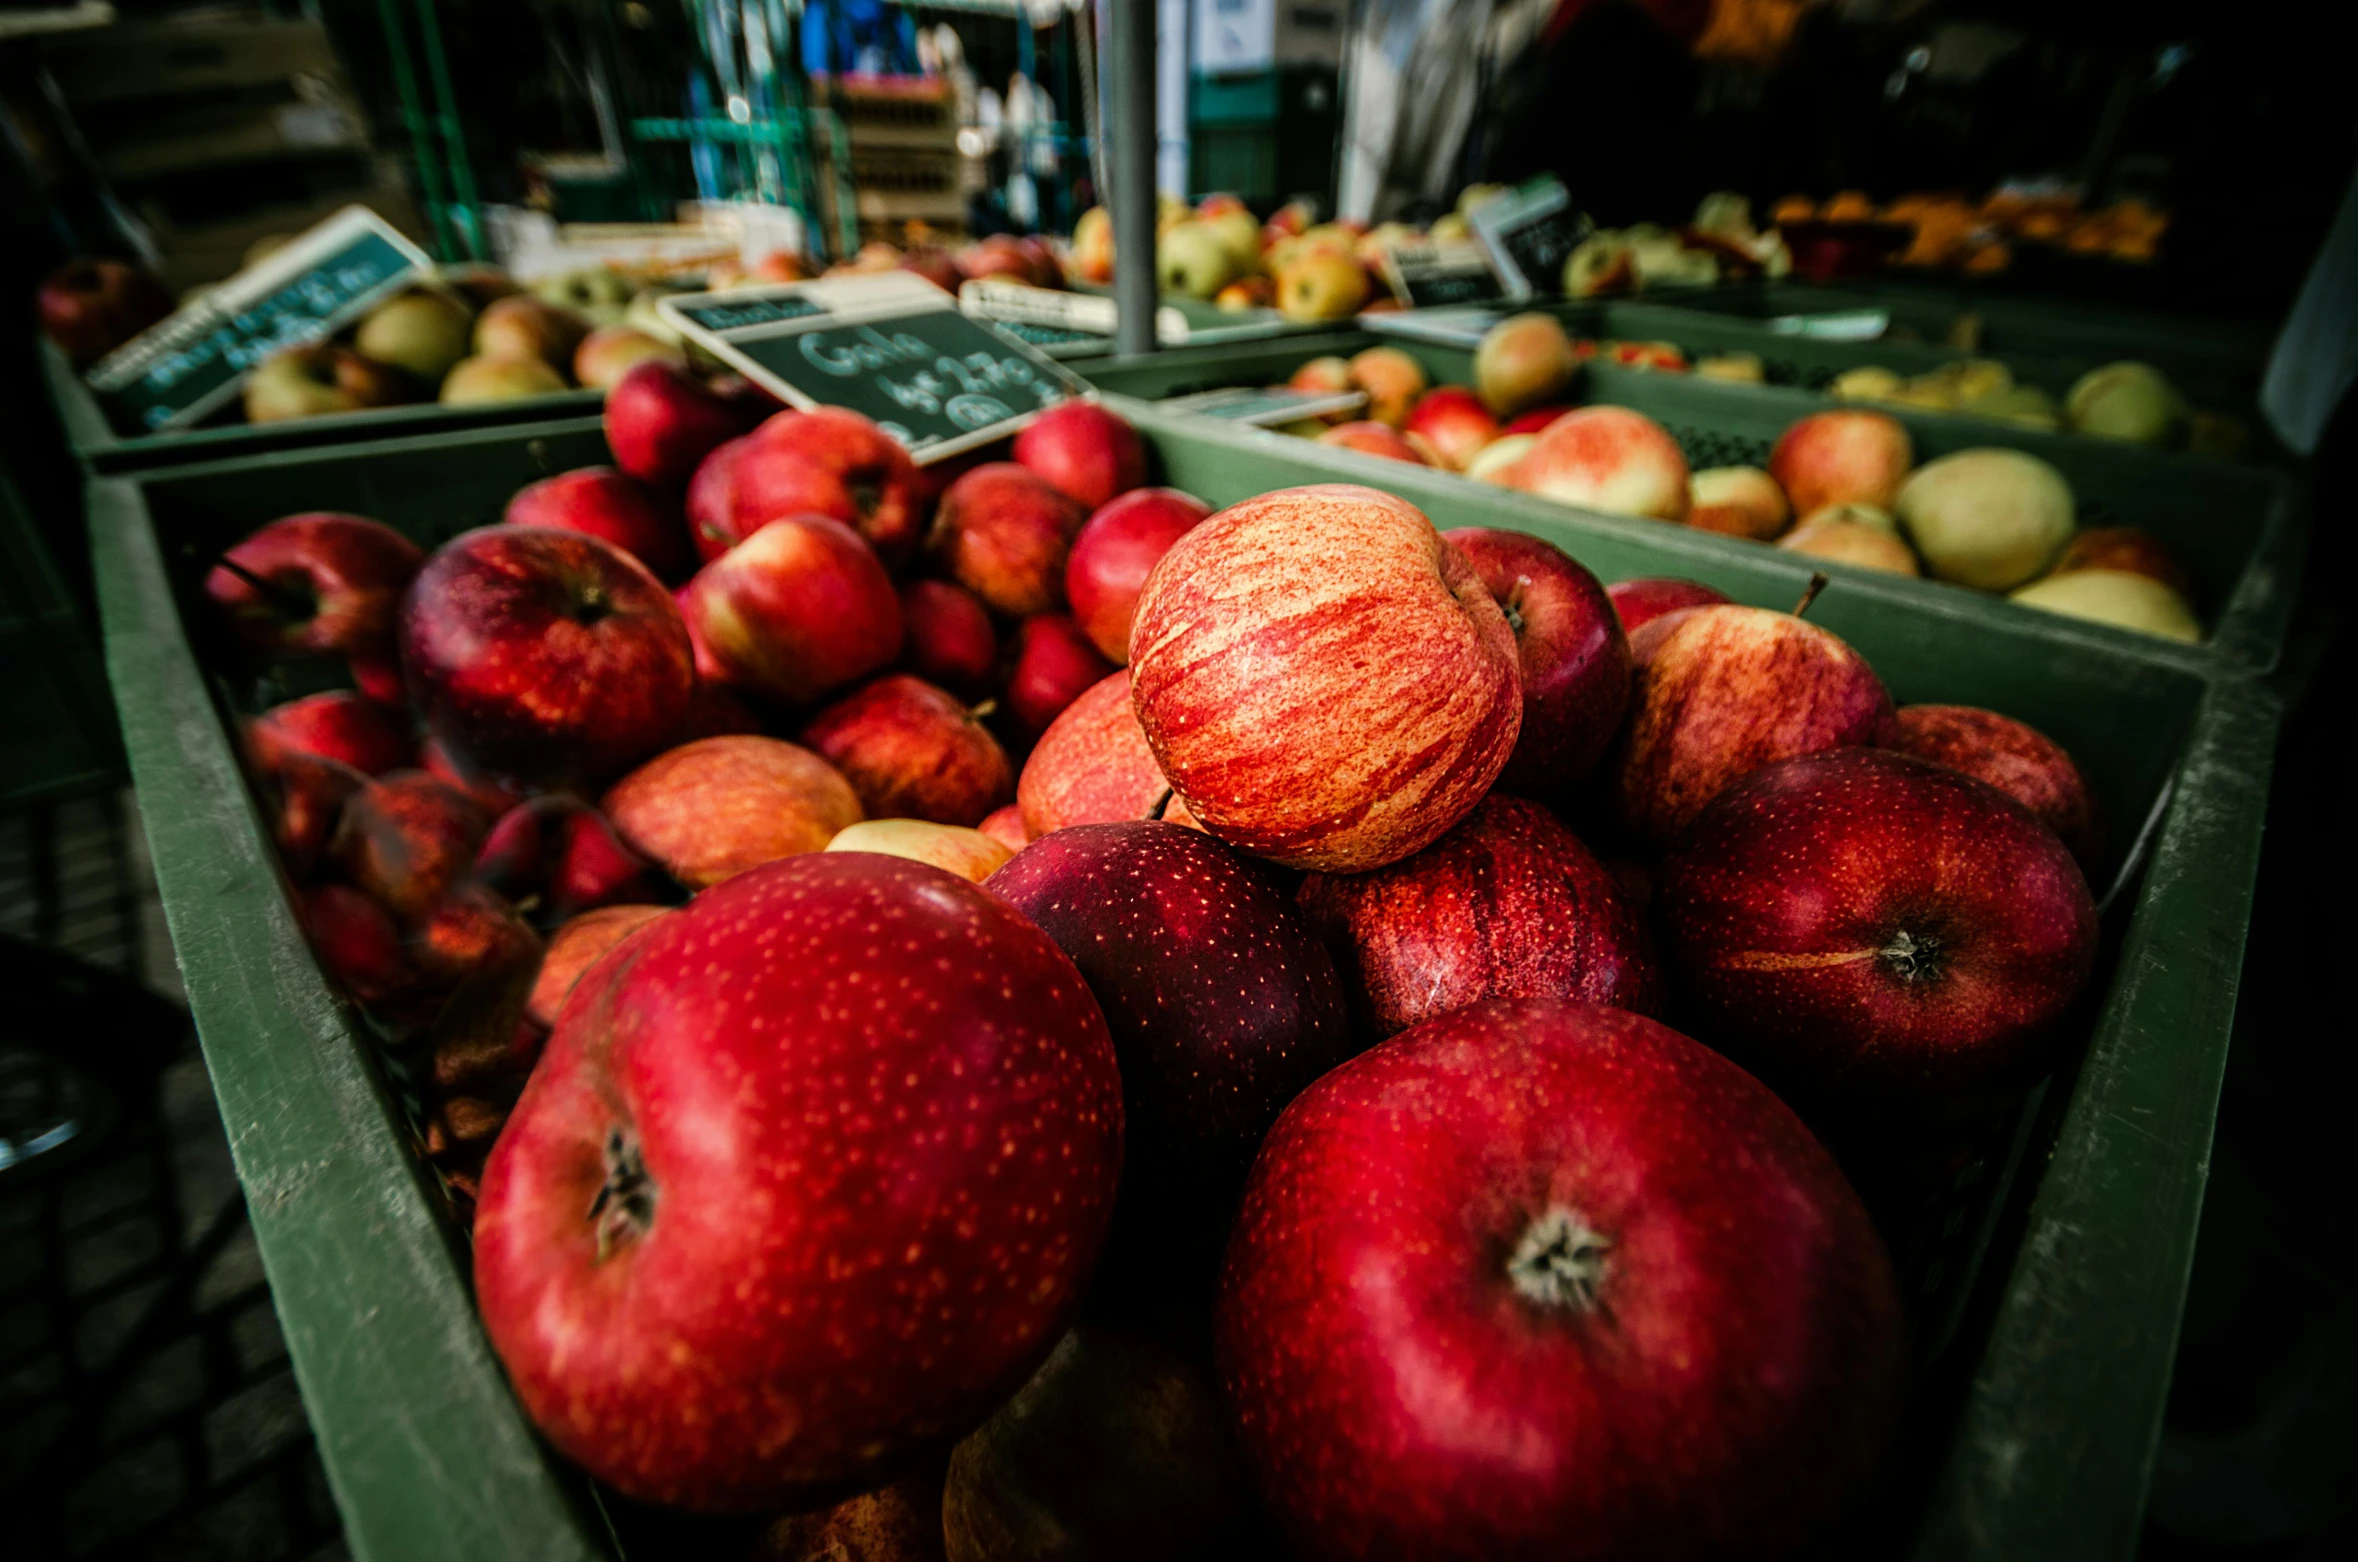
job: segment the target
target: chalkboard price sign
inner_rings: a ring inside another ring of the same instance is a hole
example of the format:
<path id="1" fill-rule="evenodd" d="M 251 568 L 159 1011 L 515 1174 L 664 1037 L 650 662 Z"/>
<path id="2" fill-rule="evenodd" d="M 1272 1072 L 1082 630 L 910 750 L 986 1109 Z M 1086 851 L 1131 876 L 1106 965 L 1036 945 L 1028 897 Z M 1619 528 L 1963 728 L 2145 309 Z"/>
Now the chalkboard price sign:
<path id="1" fill-rule="evenodd" d="M 1550 174 L 1529 181 L 1474 208 L 1468 222 L 1510 297 L 1520 301 L 1541 292 L 1558 292 L 1564 261 L 1594 227 L 1586 216 L 1574 209 L 1564 185 Z"/>
<path id="2" fill-rule="evenodd" d="M 431 271 L 431 259 L 373 211 L 355 205 L 341 211 L 216 287 L 93 366 L 84 378 L 118 427 L 149 433 L 194 423 L 235 396 L 248 370 L 278 351 L 322 340 Z"/>
<path id="3" fill-rule="evenodd" d="M 659 310 L 686 336 L 796 407 L 841 406 L 871 417 L 923 464 L 1006 436 L 1049 407 L 1088 394 L 1086 384 L 1037 350 L 961 313 L 952 297 L 913 274 L 886 274 L 664 299 Z"/>
<path id="4" fill-rule="evenodd" d="M 1481 250 L 1470 244 L 1411 243 L 1386 247 L 1382 263 L 1390 286 L 1413 309 L 1474 305 L 1500 298 L 1501 282 Z"/>

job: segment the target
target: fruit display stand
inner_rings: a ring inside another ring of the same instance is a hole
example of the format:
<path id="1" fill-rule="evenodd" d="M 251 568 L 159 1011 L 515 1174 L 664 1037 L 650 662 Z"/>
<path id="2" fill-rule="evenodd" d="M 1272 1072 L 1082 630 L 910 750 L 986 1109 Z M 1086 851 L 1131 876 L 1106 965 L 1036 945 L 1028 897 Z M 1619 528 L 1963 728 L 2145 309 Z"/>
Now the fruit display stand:
<path id="1" fill-rule="evenodd" d="M 2158 1432 L 2233 1013 L 2275 731 L 2274 703 L 2249 678 L 2207 654 L 1885 578 L 1842 576 L 1811 611 L 1873 662 L 1897 700 L 1987 704 L 2037 725 L 2076 755 L 2115 831 L 2101 964 L 2059 1072 L 1893 1233 L 1926 1361 L 1894 1477 L 1862 1524 L 1876 1555 L 2062 1558 L 2123 1554 L 2134 1545 Z M 510 493 L 544 469 L 604 460 L 601 430 L 589 419 L 153 470 L 92 483 L 91 521 L 107 653 L 167 916 L 300 1383 L 356 1557 L 630 1555 L 593 1490 L 531 1434 L 472 1309 L 465 1245 L 416 1146 L 406 1083 L 309 953 L 235 750 L 233 686 L 220 676 L 199 582 L 220 550 L 262 522 L 295 510 L 340 509 L 374 516 L 430 543 L 496 518 Z M 1155 474 L 1218 505 L 1293 483 L 1373 478 L 1423 506 L 1443 528 L 1477 523 L 1535 531 L 1609 578 L 1669 573 L 1696 577 L 1747 603 L 1789 607 L 1811 562 L 1678 529 L 1588 516 L 1414 468 L 1373 471 L 1346 453 L 1129 407 L 1147 438 Z"/>
<path id="2" fill-rule="evenodd" d="M 44 375 L 68 443 L 81 467 L 94 474 L 111 474 L 182 463 L 241 458 L 282 451 L 424 436 L 485 427 L 596 414 L 603 404 L 603 392 L 581 389 L 511 401 L 452 406 L 423 403 L 259 424 L 233 421 L 154 433 L 128 433 L 118 429 L 65 357 L 46 341 L 39 344 Z"/>
<path id="3" fill-rule="evenodd" d="M 2301 483 L 2279 471 L 1903 408 L 1880 407 L 1908 428 L 1920 461 L 1974 447 L 1995 446 L 2027 451 L 2054 466 L 2073 488 L 2083 524 L 2134 524 L 2155 534 L 2189 567 L 2210 637 L 2196 655 L 2265 672 L 2282 650 L 2306 543 L 2308 499 Z M 1765 464 L 1778 435 L 1795 420 L 1827 407 L 1825 398 L 1797 389 L 1728 383 L 1591 362 L 1568 395 L 1572 401 L 1627 406 L 1661 423 L 1680 444 L 1692 468 Z M 1282 383 L 1301 362 L 1318 355 L 1349 355 L 1382 342 L 1397 346 L 1419 359 L 1434 384 L 1472 384 L 1471 350 L 1350 330 L 1214 349 L 1174 351 L 1074 365 L 1104 392 L 1153 400 L 1224 386 Z M 1715 557 L 1783 556 L 1769 545 L 1636 518 L 1584 514 L 1583 524 L 1650 536 L 1675 533 L 1665 544 Z M 1930 606 L 1968 596 L 1998 618 L 2046 618 L 2040 611 L 1928 579 L 1876 576 L 1904 599 Z M 1562 507 L 1429 469 L 1417 469 L 1417 481 L 1480 490 L 1529 518 L 1565 513 Z M 1390 483 L 1398 462 L 1338 451 L 1358 480 Z M 2117 644 L 2151 652 L 2165 643 L 2123 631 L 2097 630 Z M 1286 449 L 1309 442 L 1251 430 L 1243 436 Z M 1837 578 L 1863 581 L 1871 572 L 1833 563 Z"/>

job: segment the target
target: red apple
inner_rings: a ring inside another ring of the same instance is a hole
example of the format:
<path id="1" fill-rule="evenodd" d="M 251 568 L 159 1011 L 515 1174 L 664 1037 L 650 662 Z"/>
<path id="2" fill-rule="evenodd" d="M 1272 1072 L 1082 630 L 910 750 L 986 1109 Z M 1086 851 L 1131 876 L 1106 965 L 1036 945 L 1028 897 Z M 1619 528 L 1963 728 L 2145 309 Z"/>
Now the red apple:
<path id="1" fill-rule="evenodd" d="M 1618 406 L 1593 405 L 1576 409 L 1546 426 L 1525 456 L 1504 474 L 1511 486 L 1557 501 L 1610 513 L 1677 521 L 1684 519 L 1690 505 L 1689 470 L 1679 445 L 1663 427 L 1643 414 Z"/>
<path id="2" fill-rule="evenodd" d="M 553 476 L 523 488 L 511 499 L 503 516 L 504 523 L 572 531 L 599 538 L 631 555 L 664 580 L 678 579 L 686 570 L 690 555 L 680 517 L 637 480 L 609 467 L 589 467 Z"/>
<path id="3" fill-rule="evenodd" d="M 735 528 L 736 474 L 740 463 L 753 447 L 753 435 L 727 439 L 712 449 L 695 467 L 684 492 L 683 510 L 692 543 L 702 559 L 718 558 L 742 538 Z"/>
<path id="4" fill-rule="evenodd" d="M 330 852 L 349 881 L 403 920 L 425 917 L 460 881 L 470 868 L 490 822 L 472 800 L 423 771 L 401 770 L 371 781 L 347 802 Z"/>
<path id="5" fill-rule="evenodd" d="M 325 972 L 356 1002 L 372 1005 L 384 1003 L 402 993 L 412 981 L 399 928 L 391 915 L 369 895 L 345 885 L 325 884 L 302 894 L 299 912 L 308 943 Z"/>
<path id="6" fill-rule="evenodd" d="M 525 989 L 542 953 L 542 941 L 505 898 L 481 883 L 461 883 L 418 922 L 406 948 L 417 977 L 417 997 L 444 998 L 479 978 L 505 977 Z M 502 1027 L 502 1043 L 512 1039 L 512 1027 Z"/>
<path id="7" fill-rule="evenodd" d="M 464 765 L 541 783 L 590 782 L 612 775 L 665 743 L 696 684 L 689 638 L 670 595 L 643 564 L 608 543 L 578 532 L 501 525 L 463 533 L 429 558 L 404 601 L 400 649 L 405 679 L 428 726 Z"/>
<path id="8" fill-rule="evenodd" d="M 494 822 L 474 860 L 473 877 L 512 902 L 535 902 L 557 922 L 605 905 L 664 898 L 668 885 L 654 865 L 622 841 L 611 823 L 595 809 L 569 796 L 536 797 L 511 809 Z"/>
<path id="9" fill-rule="evenodd" d="M 978 832 L 1008 848 L 1011 853 L 1022 850 L 1033 838 L 1024 821 L 1019 805 L 1010 804 L 995 811 L 984 819 L 977 828 Z"/>
<path id="10" fill-rule="evenodd" d="M 942 496 L 928 546 L 947 573 L 996 611 L 1020 619 L 1063 606 L 1063 580 L 1068 552 L 1089 512 L 1024 466 L 999 461 L 978 466 L 958 478 Z"/>
<path id="11" fill-rule="evenodd" d="M 148 273 L 118 260 L 78 257 L 57 268 L 43 280 L 38 293 L 38 311 L 43 332 L 76 364 L 92 362 L 126 343 L 174 312 L 170 295 Z"/>
<path id="12" fill-rule="evenodd" d="M 258 657 L 389 656 L 402 595 L 423 564 L 424 552 L 404 535 L 383 524 L 354 515 L 312 511 L 271 521 L 225 552 L 206 578 L 204 589 L 241 645 Z"/>
<path id="13" fill-rule="evenodd" d="M 410 764 L 416 748 L 404 722 L 377 703 L 350 692 L 332 690 L 279 704 L 256 717 L 247 726 L 247 749 L 257 771 L 275 773 L 289 754 L 300 753 L 341 762 L 371 776 Z"/>
<path id="14" fill-rule="evenodd" d="M 2077 765 L 2060 745 L 2028 725 L 1994 712 L 1965 706 L 1925 704 L 1899 708 L 1893 749 L 1964 773 L 2007 794 L 2053 831 L 2084 865 L 2092 859 L 2097 840 L 2094 800 Z"/>
<path id="15" fill-rule="evenodd" d="M 667 751 L 621 779 L 606 793 L 599 806 L 625 841 L 691 889 L 703 889 L 762 864 L 795 855 L 822 851 L 834 834 L 863 817 L 857 795 L 839 771 L 808 750 L 764 736 L 732 735 L 698 740 Z"/>
<path id="16" fill-rule="evenodd" d="M 1726 603 L 1731 600 L 1721 593 L 1698 582 L 1668 577 L 1644 577 L 1611 583 L 1605 590 L 1626 633 L 1633 635 L 1645 624 L 1668 613 L 1686 608 Z"/>
<path id="17" fill-rule="evenodd" d="M 1051 724 L 1030 753 L 1018 781 L 1018 801 L 1027 838 L 1037 838 L 1073 825 L 1118 822 L 1152 817 L 1172 794 L 1133 711 L 1130 674 L 1120 669 L 1076 698 Z"/>
<path id="18" fill-rule="evenodd" d="M 1784 430 L 1770 456 L 1767 470 L 1788 497 L 1793 515 L 1805 517 L 1828 505 L 1859 503 L 1890 511 L 1913 464 L 1912 442 L 1905 427 L 1884 413 L 1857 409 L 1839 409 L 1807 415 Z"/>
<path id="19" fill-rule="evenodd" d="M 258 793 L 271 821 L 273 839 L 286 871 L 298 880 L 306 878 L 337 839 L 347 804 L 370 784 L 370 776 L 348 764 L 298 750 L 280 752 L 272 769 L 259 777 Z"/>
<path id="20" fill-rule="evenodd" d="M 1397 431 L 1386 424 L 1371 420 L 1358 420 L 1335 425 L 1317 436 L 1317 443 L 1351 450 L 1385 459 L 1406 461 L 1415 464 L 1426 464 L 1424 456 Z"/>
<path id="21" fill-rule="evenodd" d="M 1117 665 L 1127 662 L 1131 623 L 1139 593 L 1149 572 L 1178 539 L 1211 514 L 1210 506 L 1188 494 L 1169 488 L 1135 489 L 1101 508 L 1086 521 L 1074 541 L 1064 570 L 1065 593 L 1074 616 L 1098 650 Z"/>
<path id="22" fill-rule="evenodd" d="M 1404 423 L 1404 437 L 1427 463 L 1454 472 L 1463 472 L 1476 454 L 1502 434 L 1497 420 L 1474 392 L 1462 386 L 1442 386 L 1426 392 L 1415 404 Z"/>
<path id="23" fill-rule="evenodd" d="M 1128 423 L 1094 401 L 1072 400 L 1043 411 L 1015 437 L 1012 449 L 1014 459 L 1091 512 L 1101 508 L 1117 497 L 1144 484 L 1146 460 L 1143 442 Z"/>
<path id="24" fill-rule="evenodd" d="M 1662 1003 L 1661 979 L 1644 923 L 1609 873 L 1571 831 L 1538 805 L 1495 792 L 1456 828 L 1414 856 L 1362 875 L 1309 874 L 1297 893 L 1304 912 L 1335 954 L 1365 1032 L 1382 1037 L 1467 1005 L 1491 998 L 1558 997 L 1655 1014 Z"/>
<path id="25" fill-rule="evenodd" d="M 466 796 L 477 805 L 488 819 L 496 819 L 526 800 L 526 793 L 478 770 L 463 768 L 455 756 L 430 732 L 419 746 L 419 768 Z"/>
<path id="26" fill-rule="evenodd" d="M 953 583 L 921 578 L 903 583 L 898 591 L 904 629 L 902 664 L 919 677 L 963 695 L 978 696 L 990 686 L 997 665 L 998 639 L 986 610 L 972 593 Z"/>
<path id="27" fill-rule="evenodd" d="M 1820 1092 L 1954 1101 L 2033 1079 L 2051 1063 L 2056 1022 L 2080 991 L 2093 964 L 2098 930 L 2095 907 L 2079 868 L 2061 842 L 2011 798 L 1970 777 L 1910 756 L 1861 747 L 1805 756 L 1756 771 L 1706 808 L 1662 867 L 1655 904 L 1684 997 L 1708 1036 L 1757 1060 L 1777 1077 Z"/>
<path id="28" fill-rule="evenodd" d="M 556 1025 L 565 1001 L 582 975 L 612 949 L 666 911 L 657 905 L 619 904 L 588 910 L 564 922 L 550 937 L 527 1002 L 527 1017 L 547 1029 Z"/>
<path id="29" fill-rule="evenodd" d="M 1827 748 L 1886 743 L 1894 731 L 1893 703 L 1871 667 L 1840 638 L 1793 615 L 1738 605 L 1696 607 L 1652 624 L 1632 642 L 1636 667 L 1628 725 L 1611 767 L 1610 788 L 1620 821 L 1642 844 L 1665 847 L 1725 788 L 1764 765 Z"/>
<path id="30" fill-rule="evenodd" d="M 570 1001 L 487 1166 L 474 1233 L 475 1286 L 488 1334 L 528 1415 L 563 1453 L 630 1497 L 693 1509 L 755 1511 L 876 1484 L 926 1448 L 969 1431 L 1031 1373 L 1065 1324 L 1102 1242 L 1122 1157 L 1121 1085 L 1104 1023 L 1071 961 L 1040 931 L 983 891 L 936 869 L 883 855 L 850 852 L 798 858 L 746 874 L 647 926 Z"/>
<path id="31" fill-rule="evenodd" d="M 1291 866 L 1349 873 L 1377 867 L 1422 849 L 1474 808 L 1504 767 L 1520 732 L 1522 702 L 1515 635 L 1471 564 L 1407 501 L 1357 485 L 1326 485 L 1270 492 L 1220 512 L 1181 538 L 1149 578 L 1132 627 L 1133 705 L 1159 764 L 1194 818 L 1225 841 Z"/>
<path id="32" fill-rule="evenodd" d="M 904 448 L 868 418 L 845 408 L 782 411 L 761 424 L 735 468 L 728 534 L 724 539 L 698 530 L 698 546 L 709 559 L 775 519 L 824 514 L 853 528 L 883 560 L 897 564 L 912 553 L 923 531 L 922 478 Z"/>
<path id="33" fill-rule="evenodd" d="M 1042 734 L 1073 702 L 1115 670 L 1071 617 L 1060 613 L 1047 613 L 1025 620 L 1017 630 L 1015 661 L 1009 674 L 1004 703 L 1017 730 L 1027 738 Z"/>
<path id="34" fill-rule="evenodd" d="M 1520 413 L 1502 426 L 1501 436 L 1524 434 L 1535 435 L 1543 431 L 1561 417 L 1575 408 L 1567 404 L 1554 404 L 1536 408 Z"/>
<path id="35" fill-rule="evenodd" d="M 963 703 L 934 685 L 906 674 L 887 674 L 822 709 L 803 730 L 801 742 L 836 767 L 851 784 L 869 820 L 913 819 L 971 828 L 1013 796 L 1014 770 L 1000 743 Z"/>
<path id="36" fill-rule="evenodd" d="M 1517 640 L 1523 700 L 1522 726 L 1513 755 L 1497 784 L 1523 796 L 1555 798 L 1590 775 L 1617 733 L 1628 702 L 1630 663 L 1626 638 L 1604 588 L 1588 570 L 1551 543 L 1528 534 L 1479 527 L 1455 529 L 1442 535 L 1467 558 L 1504 612 Z"/>
<path id="37" fill-rule="evenodd" d="M 1287 1109 L 1263 1146 L 1228 1248 L 1215 1319 L 1221 1373 L 1246 1451 L 1280 1520 L 1308 1554 L 1329 1557 L 1779 1557 L 1792 1555 L 1864 1486 L 1895 1428 L 1907 1361 L 1892 1267 L 1865 1211 L 1832 1159 L 1784 1105 L 1732 1063 L 1651 1020 L 1611 1008 L 1528 1000 L 1472 1006 L 1414 1028 L 1329 1073 Z"/>
<path id="38" fill-rule="evenodd" d="M 726 682 L 789 704 L 805 704 L 890 664 L 901 651 L 901 606 L 882 564 L 850 526 L 818 514 L 773 521 L 738 546 L 704 566 L 687 588 L 681 610 Z"/>
<path id="39" fill-rule="evenodd" d="M 1167 823 L 1142 820 L 1064 828 L 1033 843 L 987 881 L 989 891 L 1031 919 L 1074 959 L 1104 1013 L 1120 1065 L 1129 1148 L 1124 1191 L 1218 1209 L 1232 1196 L 1269 1125 L 1289 1100 L 1353 1051 L 1342 988 L 1328 955 L 1271 883 L 1217 840 Z"/>

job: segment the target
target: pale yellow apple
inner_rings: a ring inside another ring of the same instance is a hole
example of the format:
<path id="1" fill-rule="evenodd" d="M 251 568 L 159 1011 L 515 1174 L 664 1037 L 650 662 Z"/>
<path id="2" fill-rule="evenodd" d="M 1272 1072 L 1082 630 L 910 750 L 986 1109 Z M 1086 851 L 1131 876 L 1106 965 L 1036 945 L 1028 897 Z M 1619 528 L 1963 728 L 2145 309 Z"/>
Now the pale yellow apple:
<path id="1" fill-rule="evenodd" d="M 2075 503 L 2069 483 L 2051 465 L 2027 453 L 2003 448 L 1979 448 L 1952 453 L 1918 467 L 1901 486 L 1893 510 L 1929 573 L 1943 580 L 2003 592 L 2034 578 L 2047 568 L 2075 530 Z"/>
<path id="2" fill-rule="evenodd" d="M 2199 643 L 2204 638 L 2202 628 L 2185 599 L 2166 585 L 2144 574 L 2113 570 L 2077 570 L 2044 578 L 2011 593 L 2011 600 L 2067 616 L 2094 621 L 2186 643 Z"/>
<path id="3" fill-rule="evenodd" d="M 976 830 L 913 819 L 900 818 L 862 821 L 837 832 L 824 849 L 829 852 L 860 851 L 903 858 L 928 864 L 979 884 L 1014 855 L 1005 844 Z"/>

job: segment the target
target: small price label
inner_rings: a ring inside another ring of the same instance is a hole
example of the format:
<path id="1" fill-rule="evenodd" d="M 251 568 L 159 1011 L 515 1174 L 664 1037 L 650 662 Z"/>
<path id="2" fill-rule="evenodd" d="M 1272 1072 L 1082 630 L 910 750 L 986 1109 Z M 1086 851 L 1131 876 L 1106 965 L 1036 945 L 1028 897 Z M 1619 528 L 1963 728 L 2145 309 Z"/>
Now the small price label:
<path id="1" fill-rule="evenodd" d="M 1585 215 L 1574 209 L 1565 186 L 1551 174 L 1533 179 L 1476 207 L 1467 219 L 1476 239 L 1494 267 L 1507 297 L 1520 301 L 1544 292 L 1558 292 L 1565 259 L 1594 228 Z"/>
<path id="2" fill-rule="evenodd" d="M 1477 305 L 1502 297 L 1501 281 L 1481 249 L 1469 243 L 1413 243 L 1387 246 L 1381 262 L 1391 289 L 1414 309 Z"/>
<path id="3" fill-rule="evenodd" d="M 1365 407 L 1369 398 L 1361 391 L 1328 392 L 1310 391 L 1289 387 L 1237 387 L 1211 390 L 1162 402 L 1163 410 L 1202 416 L 1261 428 L 1342 412 L 1355 412 Z"/>

